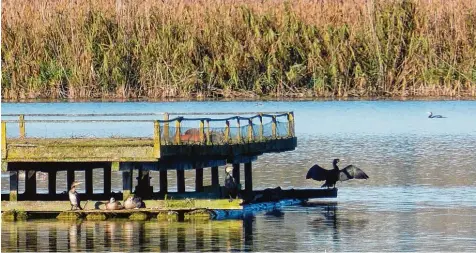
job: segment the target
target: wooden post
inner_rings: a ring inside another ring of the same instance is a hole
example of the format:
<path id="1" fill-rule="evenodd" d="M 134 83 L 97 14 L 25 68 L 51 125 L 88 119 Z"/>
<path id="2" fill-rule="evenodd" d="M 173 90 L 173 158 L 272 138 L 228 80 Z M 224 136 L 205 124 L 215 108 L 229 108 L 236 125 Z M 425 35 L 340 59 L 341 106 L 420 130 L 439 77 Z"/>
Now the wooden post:
<path id="1" fill-rule="evenodd" d="M 294 116 L 293 112 L 289 112 L 288 115 L 288 137 L 293 137 L 295 133 L 294 130 Z"/>
<path id="2" fill-rule="evenodd" d="M 248 142 L 252 142 L 253 140 L 253 124 L 251 119 L 249 119 L 248 122 Z"/>
<path id="3" fill-rule="evenodd" d="M 48 193 L 51 197 L 52 196 L 56 195 L 56 181 L 57 171 L 55 170 L 50 170 L 52 171 L 48 171 Z"/>
<path id="4" fill-rule="evenodd" d="M 230 123 L 227 119 L 226 121 L 226 125 L 225 132 L 224 140 L 226 144 L 227 143 L 229 142 L 230 130 Z"/>
<path id="5" fill-rule="evenodd" d="M 185 179 L 184 170 L 176 170 L 177 174 L 177 192 L 180 193 L 184 193 L 185 191 Z"/>
<path id="6" fill-rule="evenodd" d="M 204 120 L 200 120 L 199 131 L 200 144 L 201 142 L 202 144 L 205 143 L 205 133 L 204 124 Z"/>
<path id="7" fill-rule="evenodd" d="M 167 173 L 167 170 L 160 170 L 160 192 L 163 193 L 167 193 L 168 191 Z"/>
<path id="8" fill-rule="evenodd" d="M 181 144 L 181 138 L 180 140 L 181 134 L 181 128 L 180 130 L 181 124 L 181 119 L 177 119 L 175 122 L 175 144 Z"/>
<path id="9" fill-rule="evenodd" d="M 17 201 L 18 199 L 18 171 L 14 170 L 10 171 L 10 188 L 9 201 Z"/>
<path id="10" fill-rule="evenodd" d="M 276 120 L 276 116 L 274 114 L 272 117 L 272 138 L 275 139 L 277 138 L 277 128 L 276 124 L 277 124 Z"/>
<path id="11" fill-rule="evenodd" d="M 85 171 L 85 181 L 86 195 L 89 197 L 91 197 L 93 193 L 93 169 L 91 168 L 87 168 Z"/>
<path id="12" fill-rule="evenodd" d="M 253 192 L 252 191 L 252 162 L 248 162 L 244 164 L 245 182 L 245 191 L 249 193 Z"/>
<path id="13" fill-rule="evenodd" d="M 123 200 L 125 200 L 131 195 L 132 191 L 132 173 L 133 173 L 132 169 L 126 169 L 128 170 L 123 170 L 122 174 L 123 182 Z"/>
<path id="14" fill-rule="evenodd" d="M 264 139 L 264 135 L 263 122 L 262 113 L 260 113 L 259 116 L 260 123 L 259 130 L 259 137 L 260 141 L 263 141 Z"/>
<path id="15" fill-rule="evenodd" d="M 219 185 L 219 181 L 218 166 L 215 166 L 211 167 L 211 182 L 212 186 L 217 186 Z"/>
<path id="16" fill-rule="evenodd" d="M 6 158 L 7 156 L 7 137 L 6 122 L 2 121 L 1 124 L 1 129 L 2 139 L 1 148 L 2 158 Z"/>
<path id="17" fill-rule="evenodd" d="M 168 123 L 169 118 L 169 114 L 167 113 L 165 113 L 164 116 L 164 125 L 163 129 L 164 133 L 163 132 L 164 139 L 166 144 L 170 142 L 169 139 L 169 121 Z"/>
<path id="18" fill-rule="evenodd" d="M 70 169 L 68 170 L 67 171 L 67 191 L 70 190 L 72 184 L 75 180 L 75 174 L 74 170 Z"/>
<path id="19" fill-rule="evenodd" d="M 111 182 L 112 184 L 111 177 L 111 164 L 104 166 L 103 187 L 103 192 L 105 195 L 109 195 L 111 192 Z"/>
<path id="20" fill-rule="evenodd" d="M 19 116 L 19 126 L 20 134 L 20 138 L 25 138 L 25 127 L 24 116 L 25 115 L 21 114 Z"/>
<path id="21" fill-rule="evenodd" d="M 136 187 L 135 192 L 140 196 L 144 198 L 147 198 L 151 196 L 153 192 L 153 188 L 150 185 L 150 175 L 149 170 L 142 169 L 142 165 L 138 170 L 138 178 L 137 176 L 138 181 L 138 185 Z"/>
<path id="22" fill-rule="evenodd" d="M 237 139 L 237 143 L 241 143 L 241 132 L 240 119 L 241 118 L 237 117 L 237 132 L 238 130 Z"/>
<path id="23" fill-rule="evenodd" d="M 195 187 L 195 191 L 198 192 L 202 192 L 203 190 L 203 168 L 196 168 L 196 174 Z"/>
<path id="24" fill-rule="evenodd" d="M 160 125 L 158 120 L 155 120 L 154 123 L 154 149 L 153 147 L 154 154 L 154 158 L 160 158 L 160 148 L 161 144 L 160 135 L 161 135 L 160 130 Z"/>
<path id="25" fill-rule="evenodd" d="M 206 137 L 207 145 L 211 145 L 212 143 L 211 137 L 210 124 L 208 119 L 206 122 Z"/>
<path id="26" fill-rule="evenodd" d="M 233 172 L 232 170 L 233 178 L 234 178 L 236 183 L 239 184 L 240 184 L 240 164 L 238 163 L 234 164 L 233 165 Z"/>
<path id="27" fill-rule="evenodd" d="M 34 170 L 28 170 L 26 171 L 25 180 L 25 195 L 29 196 L 28 197 L 28 199 L 32 200 L 34 199 L 34 195 L 36 195 L 36 171 Z"/>

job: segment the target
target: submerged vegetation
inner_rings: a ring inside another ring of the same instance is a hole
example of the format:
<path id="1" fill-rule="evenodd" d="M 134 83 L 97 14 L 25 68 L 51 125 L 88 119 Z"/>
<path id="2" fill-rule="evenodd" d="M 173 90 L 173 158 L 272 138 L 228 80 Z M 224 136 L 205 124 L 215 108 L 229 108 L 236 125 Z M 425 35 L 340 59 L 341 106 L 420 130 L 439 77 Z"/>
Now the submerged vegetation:
<path id="1" fill-rule="evenodd" d="M 217 97 L 296 96 L 302 97 L 395 96 L 476 96 L 476 3 L 472 0 L 356 0 L 352 1 L 308 0 L 289 1 L 275 0 L 254 1 L 248 0 L 154 1 L 103 0 L 91 1 L 3 0 L 2 5 L 2 98 L 15 100 L 33 98 L 118 98 Z"/>

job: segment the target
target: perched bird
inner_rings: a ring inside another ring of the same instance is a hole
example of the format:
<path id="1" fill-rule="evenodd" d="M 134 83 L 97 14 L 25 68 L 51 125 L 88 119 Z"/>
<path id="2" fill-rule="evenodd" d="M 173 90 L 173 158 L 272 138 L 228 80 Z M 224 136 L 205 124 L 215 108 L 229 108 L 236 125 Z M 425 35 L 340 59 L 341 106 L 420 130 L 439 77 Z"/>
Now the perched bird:
<path id="1" fill-rule="evenodd" d="M 71 188 L 68 193 L 71 206 L 71 210 L 75 210 L 78 209 L 82 210 L 82 209 L 80 205 L 80 201 L 79 194 L 76 190 L 76 186 L 80 184 L 81 184 L 81 182 L 75 181 L 71 184 Z"/>
<path id="2" fill-rule="evenodd" d="M 127 209 L 132 209 L 144 207 L 143 203 L 140 197 L 136 196 L 129 196 L 124 202 L 124 208 Z"/>
<path id="3" fill-rule="evenodd" d="M 316 164 L 310 168 L 306 176 L 306 180 L 307 179 L 311 178 L 317 181 L 326 181 L 321 187 L 325 187 L 329 188 L 331 187 L 335 188 L 336 181 L 345 181 L 351 179 L 365 179 L 369 178 L 367 174 L 363 171 L 357 167 L 353 165 L 349 165 L 340 171 L 337 165 L 340 159 L 333 159 L 333 170 L 327 170 L 323 168 Z"/>
<path id="4" fill-rule="evenodd" d="M 111 197 L 110 202 L 106 203 L 106 209 L 109 210 L 117 210 L 122 209 L 124 208 L 119 201 L 116 201 L 114 197 Z"/>
<path id="5" fill-rule="evenodd" d="M 428 118 L 446 118 L 444 116 L 440 115 L 433 115 L 432 112 L 428 112 L 429 115 Z"/>
<path id="6" fill-rule="evenodd" d="M 233 199 L 234 198 L 236 198 L 238 194 L 238 185 L 233 176 L 232 175 L 233 167 L 229 166 L 228 165 L 225 169 L 226 176 L 225 181 L 225 188 L 230 199 L 230 203 Z"/>

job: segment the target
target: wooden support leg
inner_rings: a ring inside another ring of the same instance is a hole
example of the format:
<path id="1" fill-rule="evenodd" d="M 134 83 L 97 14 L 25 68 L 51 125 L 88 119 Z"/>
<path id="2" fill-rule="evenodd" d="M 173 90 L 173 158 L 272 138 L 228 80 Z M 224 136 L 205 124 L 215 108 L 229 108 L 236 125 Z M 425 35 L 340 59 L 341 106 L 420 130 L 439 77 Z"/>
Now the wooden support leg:
<path id="1" fill-rule="evenodd" d="M 196 192 L 202 192 L 203 190 L 203 168 L 197 168 L 196 171 L 195 189 Z"/>
<path id="2" fill-rule="evenodd" d="M 111 192 L 111 165 L 109 165 L 104 167 L 104 180 L 103 184 L 104 188 L 104 193 L 105 195 L 109 195 Z"/>
<path id="3" fill-rule="evenodd" d="M 251 193 L 252 191 L 252 163 L 250 162 L 244 164 L 245 182 L 245 188 L 246 192 Z"/>
<path id="4" fill-rule="evenodd" d="M 147 198 L 151 196 L 153 192 L 153 188 L 150 185 L 150 175 L 149 170 L 145 170 L 139 167 L 138 172 L 138 178 L 137 176 L 138 184 L 135 190 L 137 194 L 143 198 Z"/>
<path id="5" fill-rule="evenodd" d="M 9 201 L 17 201 L 18 193 L 18 171 L 10 171 L 10 192 Z"/>
<path id="6" fill-rule="evenodd" d="M 177 170 L 177 192 L 180 193 L 184 193 L 185 191 L 185 179 L 184 170 Z"/>
<path id="7" fill-rule="evenodd" d="M 75 179 L 75 174 L 74 170 L 67 170 L 67 189 L 68 191 L 71 187 L 71 186 Z"/>
<path id="8" fill-rule="evenodd" d="M 160 192 L 165 194 L 166 193 L 168 192 L 168 186 L 167 175 L 167 171 L 165 170 L 160 170 Z"/>
<path id="9" fill-rule="evenodd" d="M 128 169 L 130 170 L 125 170 L 122 172 L 123 182 L 123 200 L 125 200 L 131 195 L 132 189 L 132 169 Z"/>
<path id="10" fill-rule="evenodd" d="M 50 196 L 54 196 L 56 193 L 56 181 L 57 171 L 49 171 L 48 174 L 48 192 Z"/>
<path id="11" fill-rule="evenodd" d="M 211 167 L 211 182 L 212 186 L 217 186 L 219 185 L 219 181 L 218 166 L 213 166 L 215 167 Z"/>
<path id="12" fill-rule="evenodd" d="M 240 165 L 238 162 L 237 164 L 233 164 L 233 178 L 234 178 L 236 183 L 240 184 Z"/>
<path id="13" fill-rule="evenodd" d="M 93 195 L 93 169 L 89 168 L 90 169 L 86 169 L 85 174 L 85 178 L 86 194 L 89 198 L 90 197 Z"/>
<path id="14" fill-rule="evenodd" d="M 28 199 L 33 200 L 35 195 L 36 195 L 36 171 L 34 170 L 28 170 L 27 172 L 26 170 L 25 187 L 25 195 L 26 195 Z"/>

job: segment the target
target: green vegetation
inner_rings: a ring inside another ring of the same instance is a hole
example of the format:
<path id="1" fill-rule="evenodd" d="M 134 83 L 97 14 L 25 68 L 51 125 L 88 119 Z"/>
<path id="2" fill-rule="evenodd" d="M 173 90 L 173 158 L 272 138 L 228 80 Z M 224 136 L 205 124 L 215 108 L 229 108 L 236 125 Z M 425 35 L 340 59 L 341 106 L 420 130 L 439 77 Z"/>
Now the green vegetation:
<path id="1" fill-rule="evenodd" d="M 292 1 L 271 0 L 263 1 L 244 0 L 238 1 L 211 0 L 197 1 L 122 1 L 108 0 L 88 1 L 4 0 L 2 4 L 2 98 L 14 100 L 33 98 L 118 98 L 217 97 L 296 96 L 300 97 L 397 96 L 476 96 L 476 7 L 472 0 L 450 0 L 443 3 L 419 0 L 395 0 L 315 1 L 304 0 Z"/>

